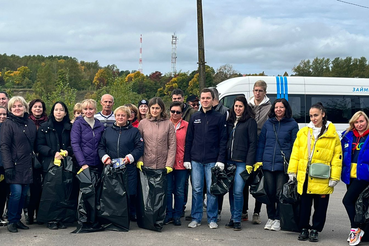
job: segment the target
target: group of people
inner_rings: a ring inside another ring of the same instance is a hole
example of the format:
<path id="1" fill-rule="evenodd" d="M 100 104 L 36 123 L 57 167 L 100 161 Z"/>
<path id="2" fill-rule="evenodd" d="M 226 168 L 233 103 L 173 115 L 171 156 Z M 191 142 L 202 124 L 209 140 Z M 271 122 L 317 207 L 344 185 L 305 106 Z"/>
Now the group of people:
<path id="1" fill-rule="evenodd" d="M 216 229 L 221 215 L 223 196 L 215 196 L 210 192 L 211 180 L 211 169 L 215 167 L 222 171 L 229 165 L 235 165 L 236 169 L 229 195 L 231 218 L 225 227 L 238 231 L 242 229 L 241 221 L 248 220 L 248 207 L 249 187 L 239 173 L 246 172 L 250 174 L 259 169 L 263 171 L 266 192 L 269 201 L 266 205 L 268 218 L 263 229 L 277 231 L 281 229 L 278 198 L 283 186 L 288 180 L 297 182 L 297 191 L 300 195 L 300 211 L 298 224 L 301 231 L 297 239 L 318 242 L 318 233 L 323 230 L 330 195 L 340 179 L 348 186 L 343 202 L 349 216 L 351 228 L 348 240 L 350 245 L 357 245 L 364 234 L 363 225 L 355 222 L 355 202 L 369 184 L 368 117 L 363 111 L 356 112 L 349 121 L 349 127 L 340 138 L 333 123 L 327 120 L 327 112 L 321 103 L 313 104 L 309 111 L 310 123 L 301 129 L 293 118 L 291 107 L 286 99 L 280 98 L 271 103 L 266 94 L 268 85 L 260 80 L 254 84 L 253 95 L 248 101 L 244 96 L 237 96 L 231 109 L 227 109 L 220 101 L 216 88 L 204 88 L 198 96 L 190 96 L 185 104 L 183 90 L 175 89 L 172 93 L 172 101 L 167 112 L 164 102 L 159 97 L 139 101 L 137 108 L 133 103 L 120 106 L 113 111 L 114 99 L 109 93 L 102 96 L 101 101 L 102 111 L 97 113 L 97 102 L 88 98 L 74 107 L 74 119 L 70 121 L 68 109 L 63 102 L 55 102 L 48 117 L 43 100 L 35 99 L 28 105 L 22 97 L 16 96 L 9 100 L 6 93 L 0 93 L 1 151 L 1 185 L 0 212 L 4 211 L 6 196 L 10 193 L 7 206 L 8 230 L 15 233 L 19 229 L 29 229 L 20 220 L 29 188 L 31 194 L 28 204 L 28 222 L 33 224 L 34 214 L 37 210 L 42 192 L 42 181 L 50 166 L 72 155 L 76 164 L 82 171 L 87 169 L 99 178 L 105 165 L 111 165 L 115 159 L 122 158 L 127 168 L 129 203 L 129 215 L 132 222 L 137 220 L 136 209 L 138 205 L 137 190 L 139 179 L 138 171 L 143 167 L 166 170 L 167 176 L 165 203 L 166 213 L 164 224 L 180 225 L 187 203 L 189 180 L 192 188 L 192 204 L 188 227 L 195 228 L 201 225 L 204 206 L 207 213 L 208 228 Z M 328 178 L 316 177 L 310 172 L 317 164 L 328 167 Z M 256 200 L 251 222 L 260 224 L 260 211 L 262 204 Z M 67 228 L 62 221 L 52 220 L 47 223 L 49 229 Z M 94 229 L 100 226 L 94 215 L 92 220 L 78 222 Z M 37 170 L 32 164 L 35 156 L 42 163 L 42 170 Z M 310 226 L 311 208 L 314 203 L 314 212 Z"/>

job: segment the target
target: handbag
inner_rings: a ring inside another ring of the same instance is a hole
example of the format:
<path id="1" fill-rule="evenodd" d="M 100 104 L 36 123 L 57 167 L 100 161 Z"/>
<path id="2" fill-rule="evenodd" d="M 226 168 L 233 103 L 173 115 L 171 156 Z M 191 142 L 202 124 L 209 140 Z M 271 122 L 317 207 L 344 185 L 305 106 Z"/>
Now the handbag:
<path id="1" fill-rule="evenodd" d="M 331 169 L 330 165 L 329 165 L 322 163 L 311 163 L 312 158 L 311 149 L 311 139 L 310 130 L 308 133 L 308 174 L 310 177 L 324 179 L 329 179 L 330 177 Z M 314 144 L 313 150 L 314 152 L 316 142 L 316 140 Z"/>
<path id="2" fill-rule="evenodd" d="M 283 151 L 279 142 L 279 141 L 276 131 L 275 126 L 273 123 L 273 128 L 276 138 L 278 145 L 280 149 L 281 154 L 284 168 L 284 173 L 287 174 L 289 164 L 288 160 L 287 160 L 284 152 Z"/>
<path id="3" fill-rule="evenodd" d="M 34 169 L 40 169 L 42 168 L 42 164 L 39 161 L 36 154 L 33 149 L 33 147 L 30 141 L 30 140 L 25 132 L 24 133 L 29 143 L 32 150 L 32 165 Z"/>

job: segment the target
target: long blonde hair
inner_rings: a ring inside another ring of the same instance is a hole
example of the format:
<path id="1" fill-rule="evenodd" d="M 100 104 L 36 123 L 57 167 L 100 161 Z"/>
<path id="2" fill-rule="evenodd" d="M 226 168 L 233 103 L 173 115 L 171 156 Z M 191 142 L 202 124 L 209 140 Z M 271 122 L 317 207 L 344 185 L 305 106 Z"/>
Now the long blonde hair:
<path id="1" fill-rule="evenodd" d="M 346 130 L 346 132 L 353 131 L 351 130 L 355 129 L 355 126 L 354 125 L 356 121 L 357 121 L 360 116 L 364 116 L 365 119 L 367 123 L 367 127 L 366 127 L 365 131 L 369 129 L 369 119 L 367 115 L 366 116 L 365 112 L 361 111 L 357 111 L 351 118 L 349 121 L 349 126 Z"/>

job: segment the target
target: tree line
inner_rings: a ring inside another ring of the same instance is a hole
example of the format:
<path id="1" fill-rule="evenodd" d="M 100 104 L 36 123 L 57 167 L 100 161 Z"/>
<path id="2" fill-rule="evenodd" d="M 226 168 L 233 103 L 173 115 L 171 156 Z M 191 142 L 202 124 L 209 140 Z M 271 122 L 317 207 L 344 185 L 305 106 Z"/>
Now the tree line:
<path id="1" fill-rule="evenodd" d="M 357 58 L 348 57 L 344 58 L 337 57 L 332 60 L 328 58 L 321 58 L 315 57 L 312 61 L 308 59 L 306 60 L 302 60 L 298 65 L 293 67 L 292 71 L 293 71 L 295 76 L 303 76 L 326 77 L 348 77 L 369 78 L 369 65 L 367 60 L 365 57 Z"/>
<path id="2" fill-rule="evenodd" d="M 54 103 L 59 100 L 64 101 L 70 110 L 77 101 L 86 98 L 91 98 L 99 100 L 100 96 L 106 93 L 114 95 L 116 105 L 122 105 L 126 103 L 135 103 L 142 99 L 149 99 L 155 96 L 162 97 L 164 101 L 169 102 L 171 91 L 176 88 L 181 88 L 184 92 L 186 97 L 192 94 L 199 95 L 199 83 L 197 70 L 185 72 L 180 71 L 176 74 L 167 73 L 163 75 L 160 71 L 156 71 L 146 76 L 139 71 L 119 70 L 115 64 L 103 67 L 99 65 L 98 61 L 93 62 L 79 61 L 75 58 L 66 56 L 47 56 L 35 55 L 22 57 L 15 55 L 0 54 L 0 89 L 6 91 L 11 95 L 16 94 L 17 90 L 29 90 L 25 97 L 27 101 L 36 98 L 40 98 L 45 101 L 48 108 Z M 206 65 L 206 87 L 212 87 L 225 80 L 234 77 L 244 76 L 233 69 L 231 65 L 227 64 L 215 69 Z M 264 72 L 257 74 L 247 74 L 250 75 L 265 75 Z"/>

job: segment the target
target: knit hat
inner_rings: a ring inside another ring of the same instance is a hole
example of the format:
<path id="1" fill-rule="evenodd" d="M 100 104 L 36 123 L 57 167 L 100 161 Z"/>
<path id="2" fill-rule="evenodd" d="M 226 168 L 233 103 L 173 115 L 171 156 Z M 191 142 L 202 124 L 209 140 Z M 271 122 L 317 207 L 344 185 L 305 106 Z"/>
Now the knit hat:
<path id="1" fill-rule="evenodd" d="M 148 101 L 144 99 L 143 99 L 139 101 L 138 106 L 139 107 L 141 106 L 139 105 L 146 104 L 148 107 Z"/>
<path id="2" fill-rule="evenodd" d="M 194 95 L 190 95 L 187 99 L 186 102 L 190 102 L 199 101 L 198 97 Z"/>

